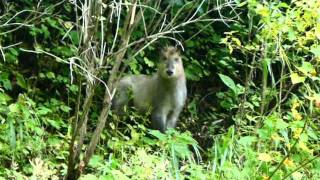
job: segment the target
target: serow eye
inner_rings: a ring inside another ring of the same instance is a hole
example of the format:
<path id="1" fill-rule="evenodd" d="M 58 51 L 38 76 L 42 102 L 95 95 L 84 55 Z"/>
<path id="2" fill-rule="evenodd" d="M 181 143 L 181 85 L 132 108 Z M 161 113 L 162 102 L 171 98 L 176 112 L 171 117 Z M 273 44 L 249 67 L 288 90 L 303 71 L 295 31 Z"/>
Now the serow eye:
<path id="1" fill-rule="evenodd" d="M 180 60 L 177 58 L 175 58 L 174 61 L 177 62 Z"/>

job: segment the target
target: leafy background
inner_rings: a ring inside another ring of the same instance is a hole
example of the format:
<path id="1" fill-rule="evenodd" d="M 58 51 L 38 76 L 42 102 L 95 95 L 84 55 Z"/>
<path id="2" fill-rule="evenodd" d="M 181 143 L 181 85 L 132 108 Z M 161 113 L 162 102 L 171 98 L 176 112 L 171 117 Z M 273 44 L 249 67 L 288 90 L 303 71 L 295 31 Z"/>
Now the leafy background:
<path id="1" fill-rule="evenodd" d="M 115 121 L 116 117 L 110 113 L 110 120 L 104 130 L 97 149 L 81 179 L 150 179 L 150 177 L 160 179 L 284 179 L 288 177 L 292 179 L 320 179 L 319 142 L 319 132 L 320 96 L 319 92 L 320 32 L 320 4 L 317 0 L 267 1 L 246 0 L 248 1 L 235 1 L 237 12 L 227 9 L 220 12 L 227 17 L 237 17 L 233 22 L 199 22 L 183 28 L 184 32 L 177 37 L 184 45 L 183 58 L 188 84 L 188 102 L 181 116 L 177 130 L 171 130 L 164 134 L 149 129 L 149 118 L 130 110 L 126 121 Z M 59 179 L 67 174 L 68 147 L 72 131 L 72 123 L 76 115 L 77 99 L 82 97 L 80 92 L 84 78 L 79 71 L 71 73 L 70 66 L 45 53 L 32 53 L 27 50 L 45 51 L 63 59 L 77 55 L 77 46 L 80 41 L 76 30 L 68 31 L 75 20 L 74 9 L 71 3 L 46 1 L 21 0 L 18 2 L 1 1 L 0 38 L 0 179 L 14 178 Z M 163 44 L 175 44 L 171 40 L 164 39 L 149 46 L 130 61 L 126 73 L 131 74 L 145 73 L 149 74 L 155 72 L 158 52 Z M 102 104 L 103 90 L 98 86 L 89 119 L 96 119 Z M 165 1 L 163 7 L 172 2 L 170 12 L 174 13 L 189 1 Z M 144 30 L 139 26 L 132 34 L 134 39 L 143 36 Z M 208 15 L 212 18 L 220 18 L 219 13 L 215 11 Z M 87 129 L 93 129 L 96 125 L 96 121 L 90 121 Z M 134 49 L 128 49 L 126 57 L 136 53 Z M 200 16 L 209 6 L 204 5 L 199 12 Z M 106 42 L 112 43 L 113 39 L 107 37 Z M 188 15 L 188 10 L 182 12 Z"/>

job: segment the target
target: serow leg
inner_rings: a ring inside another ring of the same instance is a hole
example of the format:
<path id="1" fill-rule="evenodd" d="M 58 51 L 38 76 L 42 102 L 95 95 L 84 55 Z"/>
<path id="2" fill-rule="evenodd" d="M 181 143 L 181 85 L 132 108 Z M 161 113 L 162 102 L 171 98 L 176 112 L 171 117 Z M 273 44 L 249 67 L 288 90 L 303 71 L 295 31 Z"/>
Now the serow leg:
<path id="1" fill-rule="evenodd" d="M 175 128 L 178 120 L 179 112 L 181 111 L 176 110 L 175 111 L 171 111 L 168 115 L 167 119 L 166 128 Z"/>
<path id="2" fill-rule="evenodd" d="M 153 129 L 155 129 L 159 130 L 163 133 L 165 132 L 166 128 L 166 115 L 165 117 L 164 113 L 159 113 L 161 112 L 154 111 L 152 114 L 152 124 L 151 124 Z"/>

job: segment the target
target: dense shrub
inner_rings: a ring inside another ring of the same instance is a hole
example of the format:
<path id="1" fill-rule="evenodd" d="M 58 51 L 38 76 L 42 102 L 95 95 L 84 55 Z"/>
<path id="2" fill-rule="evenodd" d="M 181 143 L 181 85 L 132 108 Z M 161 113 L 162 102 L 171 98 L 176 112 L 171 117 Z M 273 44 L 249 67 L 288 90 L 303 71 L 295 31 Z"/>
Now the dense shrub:
<path id="1" fill-rule="evenodd" d="M 320 3 L 316 0 L 266 1 L 261 2 L 256 0 L 216 2 L 172 0 L 156 4 L 157 11 L 166 13 L 166 19 L 175 19 L 178 23 L 193 16 L 204 16 L 212 21 L 200 21 L 180 27 L 183 32 L 171 34 L 150 44 L 137 53 L 146 44 L 145 40 L 128 47 L 122 58 L 129 61 L 120 65 L 124 74 L 149 74 L 155 71 L 158 58 L 158 52 L 164 44 L 182 44 L 184 48 L 182 52 L 188 85 L 188 101 L 176 130 L 171 129 L 164 134 L 149 129 L 149 117 L 141 115 L 129 108 L 126 118 L 120 120 L 111 112 L 107 114 L 108 120 L 102 134 L 97 148 L 80 179 L 262 179 L 320 179 L 319 143 L 320 133 L 319 129 L 320 99 L 319 87 L 320 33 Z M 86 65 L 82 40 L 81 31 L 76 22 L 81 20 L 75 12 L 74 1 L 64 2 L 23 0 L 15 2 L 1 0 L 0 5 L 0 179 L 14 178 L 59 179 L 66 176 L 70 149 L 68 150 L 74 131 L 73 123 L 86 113 L 81 107 L 87 97 L 91 75 L 82 69 Z M 111 69 L 116 63 L 114 56 L 108 56 L 104 59 L 109 63 L 95 72 L 101 81 L 92 80 L 94 94 L 88 115 L 87 134 L 91 135 L 98 123 L 99 115 L 104 106 L 104 84 L 100 82 L 109 78 Z M 146 1 L 140 8 L 146 8 L 143 18 L 131 35 L 134 40 L 143 39 L 149 33 L 157 31 L 157 16 L 153 16 L 153 10 Z M 115 48 L 121 49 L 120 41 L 114 40 L 114 35 L 118 30 L 116 20 L 106 13 L 101 15 L 99 21 L 108 21 L 109 29 L 104 40 L 109 47 L 116 42 Z M 126 33 L 124 17 L 129 11 L 132 4 L 127 4 L 125 14 L 120 14 L 119 37 Z M 102 42 L 101 36 L 91 41 L 93 46 Z M 103 1 L 102 6 L 111 7 L 112 2 Z M 91 141 L 87 135 L 83 140 L 85 145 Z M 143 22 L 154 22 L 153 26 L 144 26 Z M 82 147 L 80 160 L 86 149 Z M 95 30 L 101 34 L 98 24 Z M 79 63 L 77 67 L 72 65 Z"/>

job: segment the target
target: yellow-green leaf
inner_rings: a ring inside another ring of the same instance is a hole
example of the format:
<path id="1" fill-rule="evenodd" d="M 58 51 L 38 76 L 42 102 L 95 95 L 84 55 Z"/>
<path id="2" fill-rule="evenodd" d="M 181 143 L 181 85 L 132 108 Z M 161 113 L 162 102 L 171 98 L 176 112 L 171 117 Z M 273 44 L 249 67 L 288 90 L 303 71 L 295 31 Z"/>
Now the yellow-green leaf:
<path id="1" fill-rule="evenodd" d="M 241 41 L 237 38 L 232 38 L 232 40 L 237 44 L 235 45 L 241 46 Z"/>
<path id="2" fill-rule="evenodd" d="M 290 76 L 292 83 L 293 84 L 297 84 L 305 81 L 306 77 L 300 76 L 299 77 L 298 73 L 292 73 Z"/>
<path id="3" fill-rule="evenodd" d="M 258 156 L 258 158 L 259 160 L 264 162 L 268 162 L 272 161 L 272 157 L 267 153 L 260 153 Z"/>
<path id="4" fill-rule="evenodd" d="M 73 26 L 72 22 L 68 21 L 66 21 L 65 23 L 64 21 L 64 26 L 68 29 L 72 28 Z"/>
<path id="5" fill-rule="evenodd" d="M 311 74 L 311 72 L 315 71 L 314 67 L 313 66 L 310 62 L 302 62 L 302 66 L 301 67 L 297 67 L 297 69 L 303 73 L 303 74 L 307 76 L 307 75 Z"/>
<path id="6" fill-rule="evenodd" d="M 317 57 L 320 57 L 320 46 L 314 46 L 316 47 L 312 47 L 310 51 Z"/>

